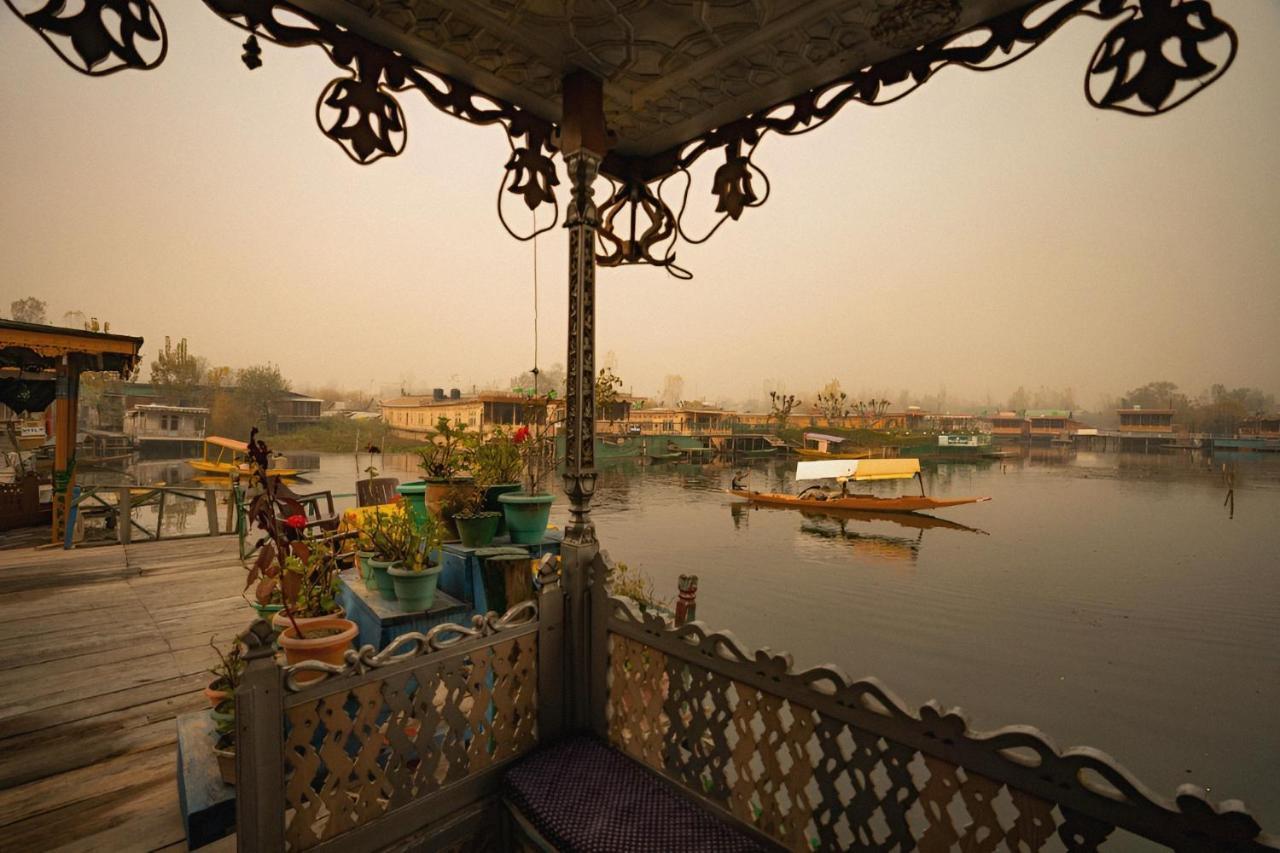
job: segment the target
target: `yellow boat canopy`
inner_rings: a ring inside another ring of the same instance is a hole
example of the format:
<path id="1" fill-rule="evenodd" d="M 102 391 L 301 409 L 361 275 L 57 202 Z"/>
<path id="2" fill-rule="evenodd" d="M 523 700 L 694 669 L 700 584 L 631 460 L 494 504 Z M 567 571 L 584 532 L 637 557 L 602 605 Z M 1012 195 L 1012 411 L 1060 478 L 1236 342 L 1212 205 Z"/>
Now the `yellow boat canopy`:
<path id="1" fill-rule="evenodd" d="M 918 458 L 896 459 L 826 460 L 797 463 L 796 480 L 832 479 L 843 480 L 867 481 L 911 478 L 920 472 L 920 463 Z"/>
<path id="2" fill-rule="evenodd" d="M 904 479 L 913 477 L 920 472 L 920 461 L 916 457 L 906 459 L 872 459 L 856 460 L 857 465 L 853 475 L 854 481 L 888 480 L 893 479 Z"/>
<path id="3" fill-rule="evenodd" d="M 207 436 L 204 441 L 208 444 L 226 448 L 243 453 L 247 452 L 247 445 L 245 442 L 229 438 L 218 436 Z"/>

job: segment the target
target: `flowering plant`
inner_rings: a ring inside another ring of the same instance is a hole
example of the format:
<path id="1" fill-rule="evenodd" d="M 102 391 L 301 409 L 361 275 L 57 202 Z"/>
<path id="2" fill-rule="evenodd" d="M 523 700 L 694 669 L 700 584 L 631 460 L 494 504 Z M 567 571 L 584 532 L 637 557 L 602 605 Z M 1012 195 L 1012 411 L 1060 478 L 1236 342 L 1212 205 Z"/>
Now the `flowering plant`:
<path id="1" fill-rule="evenodd" d="M 548 422 L 547 411 L 551 397 L 542 397 L 531 397 L 526 403 L 524 412 L 526 423 L 515 431 L 511 440 L 521 458 L 522 472 L 522 487 L 525 494 L 530 495 L 546 494 L 545 481 L 557 465 L 555 439 Z"/>
<path id="2" fill-rule="evenodd" d="M 495 429 L 487 439 L 476 443 L 471 452 L 471 465 L 477 487 L 484 488 L 490 486 L 515 482 L 520 479 L 522 470 L 522 460 L 518 444 L 528 438 L 529 429 L 522 426 L 511 434 L 501 429 Z"/>
<path id="3" fill-rule="evenodd" d="M 438 420 L 430 443 L 417 451 L 420 458 L 419 466 L 429 479 L 450 479 L 459 475 L 468 465 L 467 426 L 460 422 L 454 424 L 446 417 L 442 415 Z"/>

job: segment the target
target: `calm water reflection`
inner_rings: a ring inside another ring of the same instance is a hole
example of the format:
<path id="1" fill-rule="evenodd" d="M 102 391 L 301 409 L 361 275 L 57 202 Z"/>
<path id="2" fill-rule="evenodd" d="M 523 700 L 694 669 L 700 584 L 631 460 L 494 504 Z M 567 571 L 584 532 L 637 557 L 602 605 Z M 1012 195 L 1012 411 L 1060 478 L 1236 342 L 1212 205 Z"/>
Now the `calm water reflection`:
<path id="1" fill-rule="evenodd" d="M 1280 457 L 1237 457 L 1235 518 L 1228 519 L 1220 457 L 1065 453 L 1046 449 L 1025 460 L 927 466 L 925 481 L 931 495 L 991 495 L 989 503 L 938 511 L 937 521 L 850 515 L 840 518 L 746 507 L 725 493 L 734 470 L 725 465 L 618 467 L 602 471 L 595 506 L 601 541 L 613 557 L 651 573 L 660 591 L 673 595 L 681 572 L 700 575 L 699 617 L 714 627 L 730 627 L 744 643 L 790 651 L 801 666 L 834 662 L 853 676 L 875 675 L 913 707 L 930 698 L 963 707 L 979 729 L 1028 722 L 1049 731 L 1060 746 L 1087 744 L 1112 753 L 1163 795 L 1189 779 L 1210 787 L 1213 797 L 1242 797 L 1269 829 L 1280 827 L 1280 725 Z M 351 455 L 322 454 L 313 487 L 351 493 L 358 468 Z M 788 491 L 794 463 L 763 463 L 752 467 L 750 486 Z M 387 475 L 416 479 L 409 458 L 389 456 L 382 465 Z M 568 516 L 559 502 L 552 523 Z"/>

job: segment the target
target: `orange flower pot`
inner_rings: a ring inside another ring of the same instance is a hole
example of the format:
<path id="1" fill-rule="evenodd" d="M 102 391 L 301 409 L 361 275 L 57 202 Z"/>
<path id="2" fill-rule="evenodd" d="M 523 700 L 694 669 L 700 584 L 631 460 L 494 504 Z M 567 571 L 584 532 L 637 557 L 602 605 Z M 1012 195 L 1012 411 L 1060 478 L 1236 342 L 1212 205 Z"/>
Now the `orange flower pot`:
<path id="1" fill-rule="evenodd" d="M 340 666 L 344 663 L 344 655 L 358 635 L 358 626 L 352 621 L 334 617 L 317 617 L 301 628 L 307 636 L 300 639 L 291 624 L 280 633 L 279 642 L 289 664 L 312 660 Z M 297 679 L 301 684 L 321 678 L 321 673 L 300 673 Z M 325 634 L 323 636 L 312 636 L 313 632 Z"/>

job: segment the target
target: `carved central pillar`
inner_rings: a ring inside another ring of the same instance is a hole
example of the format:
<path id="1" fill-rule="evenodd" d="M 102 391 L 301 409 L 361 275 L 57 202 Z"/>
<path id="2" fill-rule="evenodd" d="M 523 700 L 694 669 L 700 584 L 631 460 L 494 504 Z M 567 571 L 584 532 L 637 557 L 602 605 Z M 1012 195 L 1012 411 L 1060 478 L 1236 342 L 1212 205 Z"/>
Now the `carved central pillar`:
<path id="1" fill-rule="evenodd" d="M 607 147 L 601 81 L 581 71 L 564 78 L 560 147 L 568 175 L 570 193 L 565 225 L 569 232 L 569 279 L 565 431 L 565 491 L 570 503 L 570 515 L 562 545 L 562 563 L 565 604 L 565 675 L 563 683 L 569 729 L 586 729 L 591 719 L 590 656 L 604 649 L 592 650 L 590 640 L 589 587 L 604 580 L 590 577 L 600 548 L 589 512 L 597 475 L 594 465 L 595 419 L 595 248 L 598 213 L 592 198 L 592 186 Z"/>
<path id="2" fill-rule="evenodd" d="M 569 232 L 569 278 L 565 440 L 565 492 L 570 501 L 570 520 L 565 532 L 564 542 L 591 546 L 597 541 L 590 515 L 590 504 L 597 476 L 594 465 L 595 417 L 595 234 L 599 221 L 592 188 L 606 147 L 601 81 L 583 72 L 575 72 L 563 79 L 563 113 L 561 125 L 561 148 L 568 176 L 570 194 L 565 225 Z"/>

